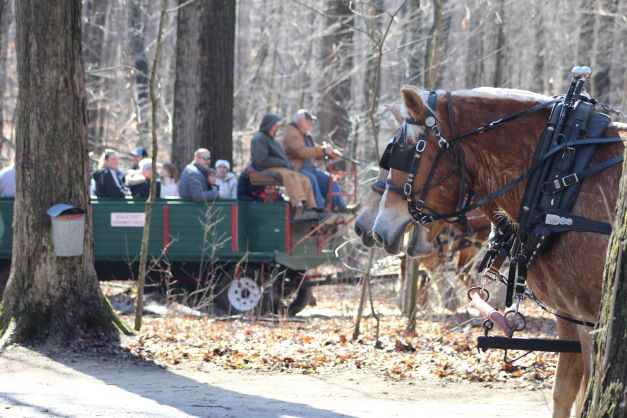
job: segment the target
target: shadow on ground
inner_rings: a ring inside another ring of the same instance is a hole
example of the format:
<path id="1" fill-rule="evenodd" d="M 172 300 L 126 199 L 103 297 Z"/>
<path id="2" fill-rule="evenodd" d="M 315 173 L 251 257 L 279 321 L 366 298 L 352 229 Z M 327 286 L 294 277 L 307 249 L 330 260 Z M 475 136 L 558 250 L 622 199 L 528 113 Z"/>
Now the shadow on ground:
<path id="1" fill-rule="evenodd" d="M 237 417 L 248 416 L 274 418 L 289 416 L 328 417 L 332 418 L 352 416 L 316 408 L 302 403 L 255 395 L 224 389 L 215 385 L 221 373 L 198 373 L 191 378 L 128 354 L 117 356 L 79 353 L 52 353 L 43 349 L 14 346 L 0 355 L 0 409 L 1 416 L 51 416 L 56 417 L 106 415 L 106 416 L 161 417 L 197 416 L 202 417 Z M 267 376 L 266 385 L 272 385 L 272 376 Z M 243 373 L 238 376 L 244 381 L 247 376 Z M 281 387 L 276 387 L 277 394 L 281 392 Z"/>

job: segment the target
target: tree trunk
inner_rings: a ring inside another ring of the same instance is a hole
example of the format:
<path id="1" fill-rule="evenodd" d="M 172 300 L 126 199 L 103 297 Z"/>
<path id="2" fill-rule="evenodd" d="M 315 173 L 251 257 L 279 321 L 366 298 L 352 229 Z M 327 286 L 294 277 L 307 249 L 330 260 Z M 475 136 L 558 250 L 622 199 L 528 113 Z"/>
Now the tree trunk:
<path id="1" fill-rule="evenodd" d="M 214 0 L 212 1 L 195 1 L 181 7 L 178 12 L 177 44 L 176 51 L 177 62 L 174 101 L 172 156 L 175 165 L 184 166 L 192 159 L 194 148 L 205 147 L 211 151 L 213 160 L 222 159 L 232 160 L 233 81 L 235 29 L 235 0 Z M 178 0 L 182 6 L 187 0 Z"/>
<path id="2" fill-rule="evenodd" d="M 88 96 L 88 123 L 90 148 L 95 149 L 102 145 L 104 133 L 101 121 L 104 117 L 103 113 L 106 112 L 106 103 L 103 99 L 105 95 L 105 80 L 101 74 L 89 74 L 89 71 L 103 66 L 103 56 L 105 41 L 105 35 L 107 19 L 107 13 L 110 6 L 109 2 L 105 0 L 93 0 L 85 2 L 86 11 L 84 12 L 86 27 L 83 33 L 83 55 L 87 72 L 86 77 L 87 90 L 91 93 Z"/>
<path id="3" fill-rule="evenodd" d="M 371 39 L 366 39 L 368 53 L 366 59 L 366 64 L 363 89 L 364 99 L 366 106 L 369 106 L 372 99 L 372 95 L 378 96 L 380 89 L 380 80 L 375 87 L 374 81 L 377 70 L 377 61 L 375 57 L 378 51 L 376 43 L 380 41 L 383 21 L 381 15 L 385 12 L 384 7 L 383 0 L 373 0 L 368 8 L 368 15 L 373 16 L 366 21 L 366 29 L 369 34 Z"/>
<path id="4" fill-rule="evenodd" d="M 595 38 L 594 31 L 596 0 L 582 0 L 580 8 L 579 8 L 581 15 L 579 26 L 579 33 L 577 39 L 577 62 L 572 64 L 575 65 L 592 66 L 592 56 L 594 49 L 594 40 Z"/>
<path id="5" fill-rule="evenodd" d="M 627 230 L 627 164 L 624 164 L 615 220 L 611 237 L 605 270 L 602 300 L 597 326 L 594 332 L 595 337 L 593 343 L 593 366 L 588 387 L 588 392 L 582 416 L 591 417 L 614 417 L 627 416 L 627 307 L 624 303 L 627 299 Z"/>
<path id="6" fill-rule="evenodd" d="M 466 48 L 465 59 L 466 63 L 465 84 L 465 88 L 473 88 L 481 85 L 481 79 L 484 72 L 483 66 L 484 62 L 483 55 L 483 46 L 484 26 L 481 21 L 482 15 L 479 10 L 470 10 L 468 19 L 466 21 L 468 36 L 466 36 Z"/>
<path id="7" fill-rule="evenodd" d="M 492 85 L 495 87 L 503 87 L 505 51 L 505 36 L 504 32 L 505 20 L 505 5 L 504 0 L 498 0 L 498 12 L 496 22 L 498 26 L 497 33 L 497 37 L 495 51 L 495 65 L 493 81 Z"/>
<path id="8" fill-rule="evenodd" d="M 320 139 L 329 139 L 339 147 L 346 147 L 351 130 L 351 121 L 348 111 L 351 99 L 351 75 L 353 64 L 353 14 L 347 1 L 341 0 L 328 0 L 326 11 L 328 17 L 327 22 L 330 33 L 323 37 L 321 46 L 322 52 L 322 64 L 328 76 L 326 79 L 327 83 L 323 88 L 323 94 L 321 100 L 319 114 Z"/>
<path id="9" fill-rule="evenodd" d="M 15 200 L 12 269 L 3 300 L 1 318 L 4 343 L 25 341 L 34 338 L 56 344 L 74 339 L 83 333 L 98 329 L 107 333 L 114 331 L 112 310 L 101 294 L 93 265 L 91 214 L 87 211 L 83 257 L 55 257 L 53 249 L 50 218 L 45 211 L 55 203 L 66 203 L 89 210 L 88 184 L 89 180 L 87 133 L 86 92 L 81 54 L 81 1 L 47 2 L 21 0 L 16 3 L 16 38 L 18 81 L 17 154 L 17 194 Z"/>
<path id="10" fill-rule="evenodd" d="M 4 125 L 4 96 L 6 81 L 6 56 L 7 52 L 5 46 L 5 41 L 4 39 L 6 35 L 5 30 L 8 30 L 7 19 L 9 3 L 9 0 L 0 0 L 0 152 L 3 148 L 5 138 L 3 133 Z"/>
<path id="11" fill-rule="evenodd" d="M 408 49 L 409 53 L 408 64 L 408 80 L 410 84 L 417 86 L 423 86 L 424 54 L 423 48 L 424 43 L 422 42 L 413 43 Z M 409 0 L 407 5 L 410 24 L 405 31 L 408 42 L 414 42 L 422 37 L 422 27 L 421 4 L 421 0 Z"/>
<path id="12" fill-rule="evenodd" d="M 534 54 L 533 77 L 531 81 L 532 85 L 532 88 L 535 92 L 543 94 L 545 90 L 544 85 L 545 73 L 545 69 L 544 67 L 546 58 L 544 48 L 546 41 L 544 25 L 544 15 L 541 3 L 537 3 L 535 7 L 535 22 L 534 35 L 537 53 Z"/>
<path id="13" fill-rule="evenodd" d="M 447 0 L 433 0 L 433 24 L 430 29 L 426 48 L 425 69 L 425 76 L 424 80 L 426 88 L 436 88 L 437 84 L 442 81 L 439 67 L 447 49 L 447 41 L 451 18 L 450 13 L 443 13 L 447 5 Z"/>
<path id="14" fill-rule="evenodd" d="M 599 0 L 599 8 L 595 14 L 596 28 L 594 54 L 594 64 L 593 68 L 591 93 L 594 98 L 602 102 L 608 103 L 611 86 L 610 74 L 612 57 L 615 52 L 614 36 L 616 13 L 616 0 Z"/>
<path id="15" fill-rule="evenodd" d="M 146 21 L 142 7 L 142 0 L 130 0 L 129 20 L 131 61 L 132 59 L 135 71 L 134 77 L 135 97 L 135 115 L 139 137 L 138 145 L 145 146 L 151 141 L 150 136 L 150 112 L 148 98 L 148 78 L 149 68 L 144 40 L 146 31 Z"/>

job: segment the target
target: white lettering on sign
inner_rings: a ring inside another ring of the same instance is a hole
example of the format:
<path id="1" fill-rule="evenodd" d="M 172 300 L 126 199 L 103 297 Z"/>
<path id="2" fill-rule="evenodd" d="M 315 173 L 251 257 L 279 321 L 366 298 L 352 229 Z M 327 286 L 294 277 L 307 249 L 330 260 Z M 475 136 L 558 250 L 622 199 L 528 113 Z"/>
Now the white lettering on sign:
<path id="1" fill-rule="evenodd" d="M 143 227 L 145 222 L 145 213 L 141 212 L 130 213 L 112 212 L 111 215 L 111 227 Z"/>

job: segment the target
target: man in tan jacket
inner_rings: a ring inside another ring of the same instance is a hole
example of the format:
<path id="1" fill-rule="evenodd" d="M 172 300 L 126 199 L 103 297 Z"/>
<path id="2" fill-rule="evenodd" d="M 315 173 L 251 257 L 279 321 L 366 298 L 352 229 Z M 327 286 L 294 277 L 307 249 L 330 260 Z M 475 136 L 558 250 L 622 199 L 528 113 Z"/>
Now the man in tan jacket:
<path id="1" fill-rule="evenodd" d="M 293 165 L 295 170 L 308 177 L 311 181 L 318 206 L 325 207 L 325 200 L 328 196 L 329 175 L 316 167 L 317 161 L 322 160 L 326 157 L 333 159 L 340 158 L 331 145 L 326 144 L 323 146 L 316 144 L 310 133 L 314 121 L 318 119 L 308 111 L 304 109 L 299 109 L 292 118 L 291 123 L 286 126 L 283 143 L 284 148 Z M 341 191 L 338 185 L 334 182 L 331 183 L 333 193 L 332 204 L 333 210 L 343 212 L 347 210 L 345 202 L 339 194 Z"/>
<path id="2" fill-rule="evenodd" d="M 295 210 L 294 220 L 305 220 L 318 219 L 318 213 L 315 209 L 322 209 L 324 206 L 318 206 L 313 192 L 313 185 L 309 178 L 300 174 L 294 170 L 281 144 L 276 141 L 275 137 L 279 128 L 282 124 L 281 118 L 273 113 L 268 113 L 263 118 L 259 130 L 254 134 L 251 144 L 251 162 L 254 169 L 260 171 L 278 174 L 282 180 L 291 204 Z"/>

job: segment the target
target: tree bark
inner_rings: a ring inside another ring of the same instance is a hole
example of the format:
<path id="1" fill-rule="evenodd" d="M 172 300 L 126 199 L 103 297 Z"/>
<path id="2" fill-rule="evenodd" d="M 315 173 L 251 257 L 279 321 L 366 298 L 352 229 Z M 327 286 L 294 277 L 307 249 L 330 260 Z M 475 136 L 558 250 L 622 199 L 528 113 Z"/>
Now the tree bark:
<path id="1" fill-rule="evenodd" d="M 627 299 L 627 163 L 624 164 L 616 215 L 611 238 L 604 275 L 603 293 L 597 326 L 594 332 L 595 337 L 593 343 L 593 366 L 588 387 L 587 397 L 582 416 L 589 417 L 614 417 L 627 416 L 627 307 L 624 303 Z"/>
<path id="2" fill-rule="evenodd" d="M 534 56 L 533 70 L 532 89 L 537 92 L 543 94 L 545 89 L 544 87 L 545 71 L 545 50 L 544 48 L 546 41 L 544 25 L 544 15 L 541 2 L 535 5 L 535 22 L 534 35 L 537 53 Z"/>
<path id="3" fill-rule="evenodd" d="M 5 46 L 5 42 L 6 30 L 8 30 L 8 23 L 7 19 L 9 3 L 9 0 L 0 0 L 0 150 L 1 152 L 5 141 L 5 138 L 3 133 L 4 125 L 4 96 L 6 81 L 6 56 L 7 52 Z"/>
<path id="4" fill-rule="evenodd" d="M 328 75 L 327 82 L 331 81 L 332 85 L 323 87 L 324 91 L 321 100 L 319 114 L 320 139 L 329 139 L 339 147 L 346 147 L 351 131 L 351 121 L 348 111 L 351 99 L 351 75 L 353 64 L 353 14 L 346 0 L 328 0 L 326 11 L 328 17 L 327 22 L 330 32 L 322 38 L 322 63 L 324 70 Z"/>
<path id="5" fill-rule="evenodd" d="M 414 43 L 408 48 L 409 53 L 408 64 L 408 80 L 410 84 L 417 86 L 423 86 L 423 81 L 424 59 L 425 55 L 423 49 L 423 41 Z M 423 36 L 422 29 L 421 2 L 420 0 L 409 0 L 407 3 L 408 14 L 411 23 L 405 31 L 408 42 L 414 42 L 418 39 Z"/>
<path id="6" fill-rule="evenodd" d="M 32 0 L 21 0 L 16 3 L 16 35 L 18 86 L 16 178 L 17 192 L 15 200 L 12 269 L 3 300 L 1 318 L 3 336 L 2 343 L 27 341 L 33 338 L 55 344 L 60 344 L 96 329 L 108 333 L 114 333 L 112 309 L 101 294 L 93 265 L 91 217 L 87 189 L 89 181 L 86 95 L 83 65 L 81 55 L 81 1 L 43 2 Z M 87 210 L 84 245 L 84 255 L 73 257 L 55 257 L 53 248 L 50 219 L 45 212 L 55 203 L 67 203 Z"/>
<path id="7" fill-rule="evenodd" d="M 594 41 L 595 37 L 594 33 L 596 0 L 582 0 L 581 5 L 579 9 L 581 14 L 579 25 L 579 32 L 577 42 L 577 62 L 572 65 L 592 66 L 592 56 L 594 49 Z"/>
<path id="8" fill-rule="evenodd" d="M 610 74 L 611 68 L 611 62 L 615 47 L 614 40 L 615 23 L 616 15 L 616 0 L 599 0 L 598 4 L 599 8 L 595 15 L 595 29 L 594 64 L 593 68 L 591 93 L 594 98 L 602 102 L 608 103 L 611 86 Z"/>
<path id="9" fill-rule="evenodd" d="M 435 88 L 438 81 L 438 67 L 440 63 L 440 56 L 439 51 L 442 40 L 442 36 L 444 29 L 447 24 L 446 19 L 443 19 L 443 10 L 446 6 L 447 0 L 433 0 L 433 23 L 429 32 L 425 56 L 425 75 L 424 80 L 426 88 Z"/>
<path id="10" fill-rule="evenodd" d="M 495 87 L 503 87 L 505 51 L 505 36 L 504 32 L 505 18 L 505 4 L 504 0 L 498 0 L 497 31 L 497 37 L 495 51 L 495 65 L 493 81 L 492 85 Z"/>
<path id="11" fill-rule="evenodd" d="M 105 93 L 105 79 L 100 74 L 89 74 L 89 71 L 103 66 L 103 56 L 105 41 L 105 35 L 107 19 L 107 14 L 110 4 L 107 0 L 92 0 L 85 2 L 85 17 L 86 27 L 83 33 L 83 55 L 87 73 L 86 78 L 87 90 L 91 92 L 88 96 L 88 136 L 91 148 L 96 149 L 103 143 L 104 129 L 102 122 L 106 110 Z"/>
<path id="12" fill-rule="evenodd" d="M 175 165 L 184 166 L 192 159 L 194 148 L 205 147 L 211 151 L 213 160 L 222 159 L 232 160 L 233 81 L 235 29 L 235 0 L 213 0 L 211 1 L 195 1 L 182 6 L 178 12 L 177 44 L 176 51 L 177 62 L 174 101 L 172 156 Z M 179 0 L 180 5 L 184 4 L 187 0 Z"/>
<path id="13" fill-rule="evenodd" d="M 135 115 L 139 136 L 139 140 L 138 145 L 143 146 L 150 142 L 150 120 L 149 116 L 150 112 L 148 99 L 149 93 L 149 67 L 144 39 L 146 31 L 146 21 L 144 14 L 142 0 L 130 0 L 129 20 L 130 38 L 129 43 L 130 47 L 131 57 L 135 71 L 134 77 L 135 97 Z"/>

